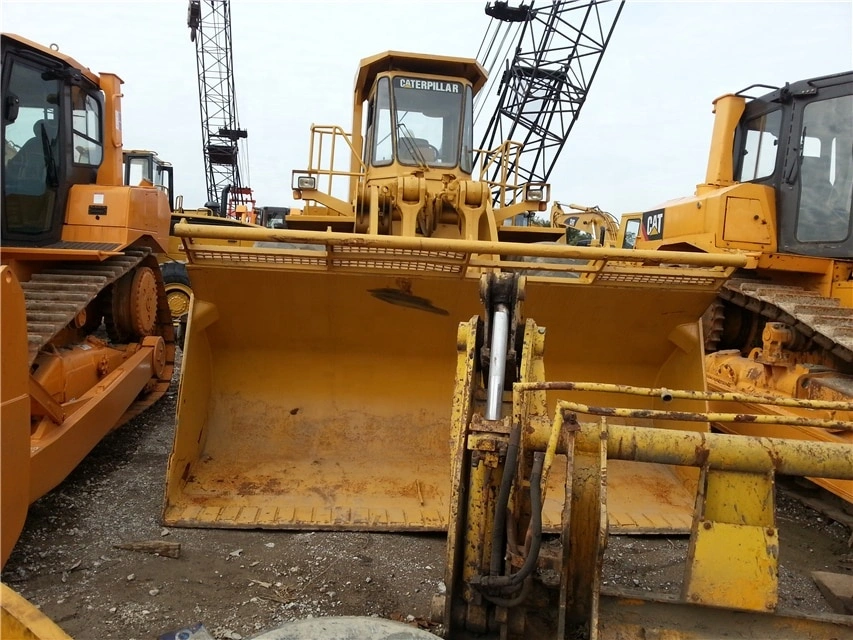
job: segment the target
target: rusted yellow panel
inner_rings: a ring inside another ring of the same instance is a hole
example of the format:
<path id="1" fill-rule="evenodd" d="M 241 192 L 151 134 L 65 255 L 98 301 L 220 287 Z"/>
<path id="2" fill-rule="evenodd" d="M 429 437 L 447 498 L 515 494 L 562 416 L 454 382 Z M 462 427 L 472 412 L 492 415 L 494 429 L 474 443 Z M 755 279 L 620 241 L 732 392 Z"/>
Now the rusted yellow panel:
<path id="1" fill-rule="evenodd" d="M 778 569 L 778 540 L 775 529 L 707 521 L 700 522 L 693 541 L 693 557 L 688 560 L 689 566 L 683 589 L 683 598 L 687 601 L 699 604 L 747 610 L 774 610 L 777 603 Z"/>
<path id="2" fill-rule="evenodd" d="M 593 452 L 584 452 L 574 447 L 575 432 L 566 433 L 568 448 L 566 493 L 567 497 L 562 520 L 562 560 L 558 631 L 558 637 L 568 637 L 569 630 L 587 625 L 590 630 L 590 640 L 598 640 L 598 624 L 599 598 L 607 533 L 607 481 L 606 426 L 604 422 L 593 430 L 599 435 L 599 449 Z"/>
<path id="3" fill-rule="evenodd" d="M 723 638 L 784 639 L 839 640 L 853 636 L 853 623 L 841 616 L 829 616 L 812 615 L 807 618 L 776 612 L 735 611 L 668 601 L 655 601 L 621 597 L 614 595 L 602 595 L 599 636 L 600 640 L 716 640 Z"/>
<path id="4" fill-rule="evenodd" d="M 766 475 L 734 472 L 712 472 L 708 475 L 703 518 L 722 523 L 774 527 L 773 479 L 771 474 Z"/>

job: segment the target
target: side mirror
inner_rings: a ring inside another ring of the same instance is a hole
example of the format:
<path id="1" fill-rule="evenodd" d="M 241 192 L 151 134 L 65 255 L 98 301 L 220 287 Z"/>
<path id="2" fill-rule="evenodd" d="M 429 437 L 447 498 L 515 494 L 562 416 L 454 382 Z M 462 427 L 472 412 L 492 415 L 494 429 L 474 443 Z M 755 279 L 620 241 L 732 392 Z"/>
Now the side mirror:
<path id="1" fill-rule="evenodd" d="M 19 112 L 20 99 L 14 94 L 11 93 L 6 96 L 3 107 L 3 118 L 6 123 L 12 123 L 17 119 Z"/>

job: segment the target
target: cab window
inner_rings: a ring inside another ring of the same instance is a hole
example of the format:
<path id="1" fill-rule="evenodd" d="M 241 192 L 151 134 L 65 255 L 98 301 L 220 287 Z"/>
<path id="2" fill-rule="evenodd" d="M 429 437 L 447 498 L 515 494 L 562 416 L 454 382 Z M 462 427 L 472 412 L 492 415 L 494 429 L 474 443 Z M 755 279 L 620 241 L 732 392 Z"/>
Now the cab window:
<path id="1" fill-rule="evenodd" d="M 87 93 L 79 87 L 72 87 L 73 159 L 75 164 L 97 167 L 101 164 L 103 158 L 101 105 L 95 97 Z"/>
<path id="2" fill-rule="evenodd" d="M 776 110 L 752 119 L 748 121 L 744 141 L 739 174 L 736 179 L 740 182 L 748 182 L 758 180 L 772 175 L 776 166 L 778 146 L 782 116 L 781 110 Z"/>
<path id="3" fill-rule="evenodd" d="M 59 107 L 61 84 L 57 79 L 47 77 L 42 70 L 17 61 L 12 64 L 7 87 L 3 92 L 18 99 L 18 108 L 12 120 L 3 122 L 4 155 L 3 160 L 3 232 L 33 237 L 51 232 L 54 226 L 54 201 L 59 180 L 60 148 L 60 130 Z"/>
<path id="4" fill-rule="evenodd" d="M 842 242 L 849 237 L 851 224 L 851 201 L 853 197 L 853 119 L 853 96 L 847 95 L 807 104 L 804 111 L 800 146 L 799 173 L 800 193 L 796 229 L 796 239 L 802 242 Z"/>
<path id="5" fill-rule="evenodd" d="M 371 157 L 371 165 L 376 166 L 389 166 L 393 160 L 392 126 L 390 84 L 388 77 L 383 77 L 378 80 L 374 105 L 372 106 L 371 115 L 373 119 L 371 124 L 373 141 Z"/>
<path id="6" fill-rule="evenodd" d="M 457 166 L 459 159 L 464 90 L 462 83 L 438 78 L 414 78 L 398 76 L 394 78 L 394 94 L 395 130 L 397 142 L 397 157 L 401 164 L 420 166 Z"/>

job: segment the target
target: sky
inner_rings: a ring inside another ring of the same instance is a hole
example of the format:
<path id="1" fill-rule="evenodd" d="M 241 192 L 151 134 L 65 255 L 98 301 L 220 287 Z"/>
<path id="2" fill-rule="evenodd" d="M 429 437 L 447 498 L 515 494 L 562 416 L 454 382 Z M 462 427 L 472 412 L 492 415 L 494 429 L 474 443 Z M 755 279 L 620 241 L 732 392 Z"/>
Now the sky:
<path id="1" fill-rule="evenodd" d="M 615 214 L 650 209 L 667 200 L 690 195 L 704 178 L 713 119 L 713 99 L 757 83 L 772 85 L 853 69 L 853 0 L 790 2 L 711 1 L 707 2 L 628 0 L 572 132 L 550 178 L 552 200 L 598 206 Z M 310 125 L 337 124 L 350 130 L 352 84 L 359 60 L 388 49 L 474 58 L 491 20 L 484 13 L 485 0 L 290 1 L 231 0 L 235 87 L 241 128 L 247 129 L 249 180 L 259 205 L 293 206 L 290 171 L 307 167 Z M 176 190 L 189 208 L 206 202 L 195 50 L 186 25 L 187 0 L 96 0 L 82 1 L 0 0 L 0 27 L 46 45 L 53 44 L 94 71 L 111 71 L 123 78 L 123 126 L 125 149 L 151 149 L 174 165 Z M 489 118 L 480 117 L 474 141 L 478 144 Z"/>

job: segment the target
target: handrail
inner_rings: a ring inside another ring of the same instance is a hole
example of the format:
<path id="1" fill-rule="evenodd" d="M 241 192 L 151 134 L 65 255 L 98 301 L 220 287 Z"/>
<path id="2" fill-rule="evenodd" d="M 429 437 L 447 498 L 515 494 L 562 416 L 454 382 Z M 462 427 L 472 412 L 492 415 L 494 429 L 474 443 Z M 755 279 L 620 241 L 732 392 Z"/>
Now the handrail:
<path id="1" fill-rule="evenodd" d="M 212 225 L 193 225 L 182 221 L 175 226 L 174 235 L 184 238 L 231 239 L 259 242 L 315 244 L 328 246 L 367 247 L 409 250 L 440 251 L 480 254 L 497 254 L 505 256 L 522 256 L 585 260 L 616 260 L 631 263 L 643 262 L 651 264 L 741 268 L 747 264 L 747 255 L 735 253 L 718 254 L 671 251 L 639 250 L 598 247 L 582 247 L 536 243 L 499 242 L 425 237 L 382 236 L 324 231 L 324 232 L 285 229 L 281 230 L 262 228 L 229 228 Z M 530 269 L 541 268 L 545 265 L 529 264 Z"/>
<path id="2" fill-rule="evenodd" d="M 303 170 L 293 170 L 293 175 L 328 176 L 328 182 L 323 192 L 332 195 L 335 177 L 357 178 L 359 183 L 363 182 L 366 174 L 366 166 L 352 143 L 352 135 L 348 133 L 341 127 L 337 125 L 312 125 L 309 146 L 309 153 L 308 168 Z M 346 159 L 348 170 L 335 169 L 335 164 L 338 138 L 342 138 L 350 152 L 350 157 Z M 328 151 L 328 168 L 324 159 L 324 141 L 329 135 L 331 139 Z M 354 158 L 361 170 L 357 172 L 349 171 L 349 163 Z"/>

